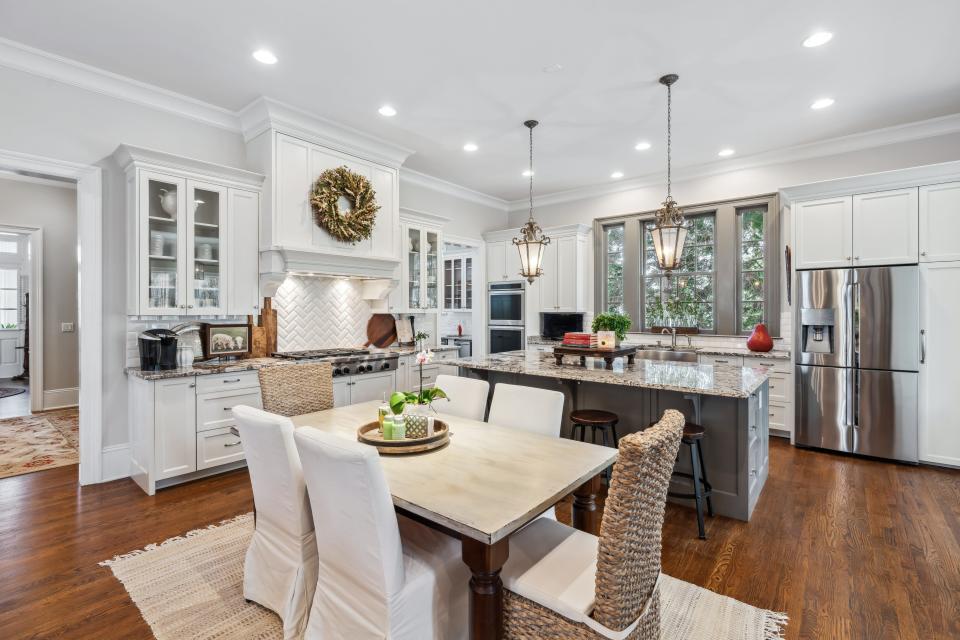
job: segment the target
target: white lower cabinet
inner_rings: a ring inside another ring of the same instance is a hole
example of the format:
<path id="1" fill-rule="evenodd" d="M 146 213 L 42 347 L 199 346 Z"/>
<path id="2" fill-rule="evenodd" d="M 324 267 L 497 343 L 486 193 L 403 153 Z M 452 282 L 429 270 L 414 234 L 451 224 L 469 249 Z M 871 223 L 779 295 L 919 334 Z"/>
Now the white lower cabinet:
<path id="1" fill-rule="evenodd" d="M 960 425 L 954 400 L 956 395 L 957 363 L 960 359 L 960 335 L 955 322 L 960 313 L 960 262 L 923 263 L 920 268 L 920 298 L 921 358 L 919 380 L 920 400 L 918 444 L 920 461 L 960 468 Z"/>
<path id="2" fill-rule="evenodd" d="M 782 435 L 793 435 L 792 388 L 792 369 L 789 361 L 752 356 L 728 355 L 710 355 L 704 354 L 699 356 L 699 364 L 738 366 L 753 368 L 762 368 L 766 370 L 769 376 L 769 404 L 766 409 L 768 416 L 768 428 Z"/>
<path id="3" fill-rule="evenodd" d="M 396 377 L 393 371 L 378 373 L 369 373 L 351 377 L 350 386 L 350 397 L 349 404 L 355 404 L 375 400 L 382 400 L 389 397 L 396 389 Z"/>
<path id="4" fill-rule="evenodd" d="M 156 453 L 156 479 L 160 480 L 196 471 L 195 437 L 196 433 L 195 381 L 192 377 L 163 380 L 156 382 L 154 413 Z"/>
<path id="5" fill-rule="evenodd" d="M 243 444 L 234 429 L 226 428 L 203 432 L 196 434 L 197 469 L 202 470 L 244 460 Z"/>

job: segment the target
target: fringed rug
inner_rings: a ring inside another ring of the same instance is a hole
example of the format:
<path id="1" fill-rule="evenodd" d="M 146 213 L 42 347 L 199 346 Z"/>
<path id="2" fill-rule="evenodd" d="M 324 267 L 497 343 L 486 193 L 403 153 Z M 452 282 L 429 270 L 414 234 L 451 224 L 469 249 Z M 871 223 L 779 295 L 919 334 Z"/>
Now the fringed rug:
<path id="1" fill-rule="evenodd" d="M 186 534 L 101 563 L 109 568 L 126 589 L 158 640 L 282 639 L 281 621 L 275 614 L 255 604 L 245 602 L 242 591 L 244 557 L 253 529 L 252 514 L 245 514 L 228 521 Z M 760 609 L 665 575 L 661 582 L 662 640 L 771 640 L 781 638 L 787 621 L 786 615 Z"/>
<path id="2" fill-rule="evenodd" d="M 4 478 L 46 469 L 78 463 L 78 413 L 76 409 L 67 409 L 14 418 L 0 419 L 0 478 Z"/>

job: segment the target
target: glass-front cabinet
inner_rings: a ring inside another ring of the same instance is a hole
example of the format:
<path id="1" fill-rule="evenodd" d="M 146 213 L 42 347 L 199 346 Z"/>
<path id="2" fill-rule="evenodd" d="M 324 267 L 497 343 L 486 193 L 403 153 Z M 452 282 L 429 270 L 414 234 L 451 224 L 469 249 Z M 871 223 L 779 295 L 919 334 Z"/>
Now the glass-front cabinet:
<path id="1" fill-rule="evenodd" d="M 472 278 L 473 274 L 473 259 L 469 257 L 452 257 L 444 260 L 444 310 L 472 310 L 473 294 Z"/>
<path id="2" fill-rule="evenodd" d="M 225 256 L 223 249 L 225 245 L 225 217 L 226 190 L 221 187 L 188 181 L 189 205 L 191 210 L 190 223 L 190 239 L 188 249 L 190 261 L 187 266 L 190 271 L 187 283 L 190 289 L 187 302 L 188 314 L 207 315 L 225 313 L 222 260 Z"/>
<path id="3" fill-rule="evenodd" d="M 407 224 L 404 226 L 405 256 L 403 274 L 403 287 L 406 309 L 413 312 L 420 311 L 439 310 L 441 280 L 440 265 L 440 251 L 441 237 L 438 229 Z"/>

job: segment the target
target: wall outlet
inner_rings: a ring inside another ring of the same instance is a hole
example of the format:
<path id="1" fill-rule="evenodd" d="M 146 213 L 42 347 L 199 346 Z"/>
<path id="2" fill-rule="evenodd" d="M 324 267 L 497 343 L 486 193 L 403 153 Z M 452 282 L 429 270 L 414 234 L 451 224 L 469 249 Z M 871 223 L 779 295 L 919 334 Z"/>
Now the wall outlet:
<path id="1" fill-rule="evenodd" d="M 66 333 L 73 332 L 75 326 L 73 322 L 62 322 L 61 325 L 61 332 Z"/>

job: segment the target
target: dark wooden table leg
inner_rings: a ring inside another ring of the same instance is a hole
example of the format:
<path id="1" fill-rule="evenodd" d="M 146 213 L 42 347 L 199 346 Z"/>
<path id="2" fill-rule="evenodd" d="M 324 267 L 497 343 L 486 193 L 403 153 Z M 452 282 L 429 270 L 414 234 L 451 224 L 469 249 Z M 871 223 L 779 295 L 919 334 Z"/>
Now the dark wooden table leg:
<path id="1" fill-rule="evenodd" d="M 580 362 L 580 366 L 586 366 L 586 357 L 584 356 L 580 356 L 579 360 Z"/>
<path id="2" fill-rule="evenodd" d="M 500 572 L 508 557 L 510 540 L 506 538 L 490 545 L 464 536 L 462 540 L 462 558 L 472 572 L 470 583 L 469 619 L 470 628 L 469 639 L 474 640 L 499 640 L 503 638 L 503 588 Z"/>
<path id="3" fill-rule="evenodd" d="M 610 357 L 604 357 L 605 367 L 607 369 L 613 369 L 613 362 L 614 358 Z"/>
<path id="4" fill-rule="evenodd" d="M 601 488 L 601 475 L 597 475 L 586 482 L 575 491 L 572 509 L 573 526 L 578 529 L 598 536 L 600 532 L 601 513 L 597 510 L 596 498 Z"/>
<path id="5" fill-rule="evenodd" d="M 635 362 L 635 354 L 630 354 L 629 356 L 628 354 L 627 360 L 628 364 L 634 364 Z"/>
<path id="6" fill-rule="evenodd" d="M 563 354 L 558 354 L 554 353 L 555 360 L 557 365 L 562 365 L 563 358 Z"/>

